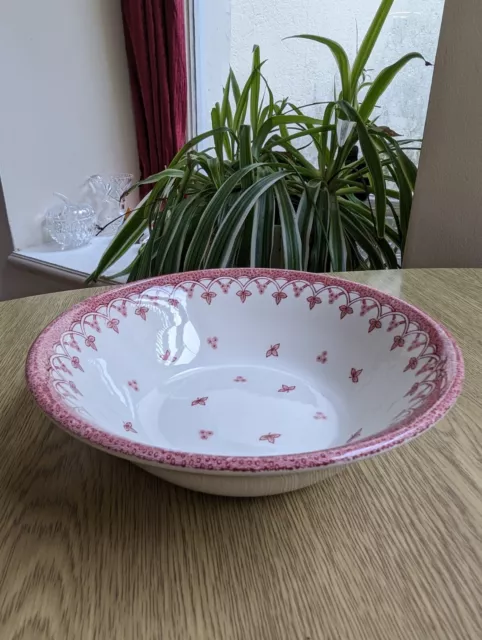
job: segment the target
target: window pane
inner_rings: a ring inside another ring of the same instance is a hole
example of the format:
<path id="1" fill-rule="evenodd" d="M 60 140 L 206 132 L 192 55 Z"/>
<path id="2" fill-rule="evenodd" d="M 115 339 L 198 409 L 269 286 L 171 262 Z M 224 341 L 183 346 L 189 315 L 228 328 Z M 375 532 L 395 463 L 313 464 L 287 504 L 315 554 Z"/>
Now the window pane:
<path id="1" fill-rule="evenodd" d="M 335 3 L 329 0 L 231 0 L 231 25 L 230 62 L 241 83 L 249 76 L 252 46 L 260 44 L 262 59 L 267 60 L 264 71 L 277 100 L 287 96 L 298 105 L 332 99 L 336 65 L 328 49 L 316 43 L 302 40 L 281 40 L 285 37 L 303 33 L 326 36 L 339 42 L 346 49 L 351 61 L 356 54 L 357 38 L 361 42 L 379 5 L 379 0 L 339 0 Z M 434 62 L 443 11 L 443 0 L 396 0 L 370 60 L 370 77 L 408 52 L 419 51 L 430 61 Z M 433 71 L 416 59 L 405 68 L 385 94 L 375 115 L 379 116 L 379 122 L 390 127 L 405 137 L 422 137 Z M 312 115 L 322 114 L 323 106 L 312 108 Z"/>

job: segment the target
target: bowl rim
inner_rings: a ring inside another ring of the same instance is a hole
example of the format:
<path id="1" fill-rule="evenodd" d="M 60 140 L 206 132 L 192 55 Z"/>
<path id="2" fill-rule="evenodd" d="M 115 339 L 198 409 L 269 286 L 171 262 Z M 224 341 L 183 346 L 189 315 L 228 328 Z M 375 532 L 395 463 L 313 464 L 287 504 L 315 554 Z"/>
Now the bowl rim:
<path id="1" fill-rule="evenodd" d="M 310 470 L 341 464 L 372 456 L 400 445 L 416 437 L 433 426 L 450 410 L 461 392 L 464 378 L 464 363 L 462 353 L 454 338 L 445 327 L 412 304 L 370 286 L 328 274 L 321 274 L 279 269 L 238 268 L 205 270 L 160 276 L 110 288 L 106 291 L 93 295 L 70 307 L 51 321 L 40 333 L 29 349 L 25 369 L 27 385 L 42 411 L 60 427 L 86 443 L 110 453 L 136 462 L 188 471 L 199 470 L 205 472 L 280 472 Z M 151 286 L 171 286 L 208 279 L 225 278 L 237 279 L 241 277 L 256 277 L 294 281 L 304 280 L 312 285 L 319 284 L 341 287 L 348 292 L 374 298 L 393 309 L 415 317 L 418 322 L 436 333 L 443 346 L 452 350 L 453 378 L 434 404 L 415 418 L 394 428 L 383 431 L 353 443 L 328 449 L 291 454 L 243 456 L 192 453 L 145 444 L 105 431 L 69 409 L 49 384 L 50 374 L 46 358 L 51 355 L 53 345 L 57 343 L 62 333 L 67 330 L 93 305 L 97 308 L 116 298 L 143 292 Z"/>

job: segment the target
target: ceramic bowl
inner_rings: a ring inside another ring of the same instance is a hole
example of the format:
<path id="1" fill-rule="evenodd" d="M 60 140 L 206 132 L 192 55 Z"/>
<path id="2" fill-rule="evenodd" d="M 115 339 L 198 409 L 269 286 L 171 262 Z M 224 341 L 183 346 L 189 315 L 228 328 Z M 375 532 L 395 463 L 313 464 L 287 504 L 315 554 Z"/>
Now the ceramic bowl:
<path id="1" fill-rule="evenodd" d="M 61 427 L 88 444 L 137 463 L 147 471 L 183 487 L 221 495 L 250 496 L 280 493 L 310 485 L 346 465 L 405 443 L 431 427 L 448 411 L 460 392 L 463 376 L 463 362 L 460 351 L 446 330 L 413 306 L 376 290 L 330 276 L 286 271 L 239 269 L 178 274 L 112 288 L 71 308 L 48 326 L 32 345 L 27 362 L 28 384 L 42 410 Z"/>

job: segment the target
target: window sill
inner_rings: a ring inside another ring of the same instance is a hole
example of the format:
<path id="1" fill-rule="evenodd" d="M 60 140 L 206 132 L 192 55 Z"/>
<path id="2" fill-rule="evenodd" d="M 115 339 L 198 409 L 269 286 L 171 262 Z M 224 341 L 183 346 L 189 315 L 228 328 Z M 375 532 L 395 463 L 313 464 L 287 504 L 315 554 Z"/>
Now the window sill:
<path id="1" fill-rule="evenodd" d="M 101 257 L 111 240 L 109 237 L 99 237 L 92 240 L 90 244 L 76 249 L 62 251 L 53 244 L 41 245 L 27 249 L 14 251 L 9 257 L 9 262 L 15 267 L 33 272 L 41 273 L 55 280 L 80 285 L 85 279 L 96 267 Z M 117 282 L 121 283 L 126 281 L 126 276 L 113 279 L 108 277 L 123 270 L 131 263 L 138 251 L 138 244 L 128 250 L 113 266 L 106 271 L 99 284 Z"/>

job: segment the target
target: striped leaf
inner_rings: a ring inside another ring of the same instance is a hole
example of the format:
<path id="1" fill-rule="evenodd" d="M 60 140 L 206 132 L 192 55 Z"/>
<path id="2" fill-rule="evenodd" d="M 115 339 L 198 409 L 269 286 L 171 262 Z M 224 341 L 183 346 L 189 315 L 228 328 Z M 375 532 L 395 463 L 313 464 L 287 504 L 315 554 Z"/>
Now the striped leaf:
<path id="1" fill-rule="evenodd" d="M 394 0 L 382 0 L 378 10 L 364 38 L 357 55 L 353 64 L 351 78 L 351 90 L 350 94 L 352 97 L 356 95 L 358 85 L 361 77 L 364 72 L 371 54 L 390 11 L 392 7 Z"/>
<path id="2" fill-rule="evenodd" d="M 346 52 L 340 44 L 330 39 L 319 36 L 306 34 L 291 36 L 293 38 L 307 39 L 321 44 L 329 48 L 336 61 L 340 75 L 342 86 L 342 98 L 348 101 L 352 100 L 351 77 L 350 65 Z"/>
<path id="3" fill-rule="evenodd" d="M 278 182 L 286 177 L 286 173 L 279 172 L 261 178 L 238 197 L 235 203 L 226 214 L 213 240 L 206 258 L 204 261 L 204 268 L 224 268 L 229 265 L 239 234 L 249 213 L 260 197 L 265 192 Z"/>
<path id="4" fill-rule="evenodd" d="M 356 123 L 358 137 L 363 155 L 370 172 L 370 178 L 375 197 L 377 231 L 379 236 L 383 238 L 385 230 L 386 206 L 386 185 L 381 162 L 377 149 L 364 123 L 355 109 L 345 101 L 341 101 L 339 105 L 349 119 Z"/>

